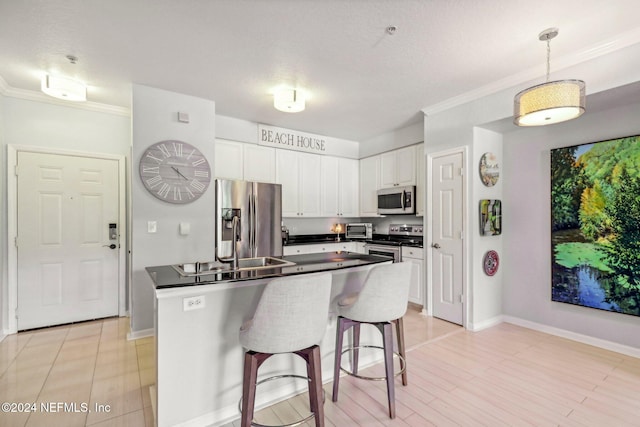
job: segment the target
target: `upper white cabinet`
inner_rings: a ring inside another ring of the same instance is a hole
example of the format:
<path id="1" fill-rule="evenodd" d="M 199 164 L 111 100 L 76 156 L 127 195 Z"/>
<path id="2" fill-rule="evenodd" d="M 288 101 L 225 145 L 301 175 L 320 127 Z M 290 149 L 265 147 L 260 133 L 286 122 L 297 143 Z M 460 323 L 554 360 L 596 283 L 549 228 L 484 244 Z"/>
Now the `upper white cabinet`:
<path id="1" fill-rule="evenodd" d="M 417 163 L 416 180 L 416 216 L 423 216 L 424 214 L 426 194 L 425 167 L 424 143 L 417 145 L 415 150 L 416 154 Z"/>
<path id="2" fill-rule="evenodd" d="M 397 186 L 416 185 L 416 146 L 411 146 L 405 148 L 396 150 L 381 154 L 380 159 L 381 187 L 385 188 Z"/>
<path id="3" fill-rule="evenodd" d="M 360 216 L 363 217 L 379 216 L 377 213 L 377 190 L 381 188 L 380 181 L 380 156 L 373 156 L 359 160 L 360 172 Z"/>
<path id="4" fill-rule="evenodd" d="M 239 180 L 243 180 L 243 146 L 247 144 L 221 140 L 215 140 L 214 174 L 216 178 Z"/>
<path id="5" fill-rule="evenodd" d="M 237 142 L 222 140 L 216 140 L 214 166 L 214 173 L 216 178 L 240 180 L 275 183 L 275 148 Z"/>
<path id="6" fill-rule="evenodd" d="M 359 216 L 358 208 L 359 194 L 358 176 L 359 164 L 358 160 L 326 156 L 322 156 L 321 161 L 321 215 L 333 217 L 337 216 L 354 217 Z"/>
<path id="7" fill-rule="evenodd" d="M 320 216 L 321 166 L 320 156 L 316 155 L 285 150 L 276 150 L 276 183 L 282 184 L 282 217 L 315 217 Z"/>
<path id="8" fill-rule="evenodd" d="M 244 155 L 243 170 L 244 180 L 268 183 L 276 183 L 276 174 L 275 170 L 276 166 L 275 154 L 276 150 L 275 148 L 251 144 L 244 144 L 243 155 Z"/>

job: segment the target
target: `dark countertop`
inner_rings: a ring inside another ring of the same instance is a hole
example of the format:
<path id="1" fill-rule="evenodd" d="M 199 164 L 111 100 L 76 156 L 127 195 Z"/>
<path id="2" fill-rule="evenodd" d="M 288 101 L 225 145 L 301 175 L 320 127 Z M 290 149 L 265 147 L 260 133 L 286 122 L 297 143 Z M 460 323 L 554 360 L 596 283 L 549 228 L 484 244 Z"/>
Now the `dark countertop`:
<path id="1" fill-rule="evenodd" d="M 324 243 L 341 243 L 347 241 L 353 241 L 346 239 L 344 233 L 340 233 L 340 242 L 336 241 L 337 235 L 334 233 L 330 234 L 324 234 L 302 235 L 293 235 L 289 236 L 289 239 L 285 242 L 285 246 L 290 246 L 303 244 Z"/>
<path id="2" fill-rule="evenodd" d="M 389 257 L 348 252 L 327 252 L 280 257 L 283 259 L 294 263 L 297 265 L 236 272 L 227 272 L 194 276 L 182 276 L 170 265 L 145 267 L 154 283 L 155 289 L 194 286 L 252 280 L 316 272 L 330 271 L 353 267 L 365 266 L 390 261 Z"/>

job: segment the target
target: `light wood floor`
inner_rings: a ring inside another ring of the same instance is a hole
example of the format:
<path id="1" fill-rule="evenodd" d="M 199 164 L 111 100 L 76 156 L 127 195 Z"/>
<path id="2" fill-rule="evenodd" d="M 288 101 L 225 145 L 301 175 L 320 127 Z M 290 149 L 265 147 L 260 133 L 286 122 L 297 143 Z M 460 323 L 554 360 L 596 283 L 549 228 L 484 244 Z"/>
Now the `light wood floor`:
<path id="1" fill-rule="evenodd" d="M 640 359 L 627 356 L 509 324 L 502 324 L 477 333 L 462 331 L 445 335 L 413 348 L 407 353 L 409 384 L 406 388 L 396 379 L 397 418 L 391 421 L 387 415 L 385 383 L 360 380 L 345 376 L 341 378 L 338 403 L 331 402 L 332 383 L 326 384 L 325 420 L 327 426 L 414 426 L 584 426 L 605 427 L 640 426 Z M 288 423 L 308 413 L 307 395 L 304 394 L 262 410 L 255 419 L 263 424 Z M 374 375 L 384 375 L 379 365 L 364 371 Z M 236 421 L 225 427 L 240 426 Z M 305 425 L 314 426 L 312 420 Z"/>
<path id="2" fill-rule="evenodd" d="M 409 386 L 403 387 L 398 378 L 396 382 L 397 419 L 391 421 L 387 415 L 385 383 L 341 377 L 339 402 L 331 402 L 331 383 L 326 384 L 326 426 L 530 426 L 640 426 L 640 359 L 633 358 L 505 323 L 474 334 L 454 325 L 410 311 L 404 321 L 408 350 Z M 153 426 L 153 420 L 148 388 L 154 381 L 153 338 L 130 342 L 126 340 L 128 319 L 109 319 L 76 325 L 48 329 L 9 336 L 0 345 L 0 402 L 22 403 L 27 402 L 86 402 L 92 410 L 96 403 L 111 405 L 108 413 L 0 413 L 0 426 Z M 260 411 L 256 419 L 263 423 L 287 423 L 308 412 L 307 395 L 303 394 Z M 374 366 L 367 371 L 375 376 L 381 374 L 380 366 Z M 225 427 L 240 425 L 234 422 Z"/>

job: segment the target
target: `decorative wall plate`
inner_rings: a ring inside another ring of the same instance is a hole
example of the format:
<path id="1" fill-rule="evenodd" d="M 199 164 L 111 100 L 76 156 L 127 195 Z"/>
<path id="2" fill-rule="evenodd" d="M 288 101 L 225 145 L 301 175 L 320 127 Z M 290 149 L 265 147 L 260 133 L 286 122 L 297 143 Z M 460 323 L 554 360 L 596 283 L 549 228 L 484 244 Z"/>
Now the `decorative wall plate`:
<path id="1" fill-rule="evenodd" d="M 490 187 L 494 186 L 497 182 L 499 178 L 499 166 L 496 157 L 492 152 L 488 152 L 483 154 L 480 160 L 479 167 L 479 171 L 482 182 L 485 186 Z"/>
<path id="2" fill-rule="evenodd" d="M 499 257 L 496 251 L 490 250 L 485 253 L 483 260 L 483 268 L 486 275 L 491 276 L 495 275 L 498 269 L 499 265 Z"/>

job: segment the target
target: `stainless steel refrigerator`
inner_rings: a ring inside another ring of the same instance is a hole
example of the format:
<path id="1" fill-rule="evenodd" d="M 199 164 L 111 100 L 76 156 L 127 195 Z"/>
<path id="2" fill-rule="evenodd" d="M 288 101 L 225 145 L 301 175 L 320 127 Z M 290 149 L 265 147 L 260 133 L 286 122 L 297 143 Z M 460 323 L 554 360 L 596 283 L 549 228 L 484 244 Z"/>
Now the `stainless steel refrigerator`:
<path id="1" fill-rule="evenodd" d="M 281 185 L 255 182 L 217 179 L 215 183 L 216 199 L 216 259 L 233 257 L 234 224 L 236 220 L 236 248 L 239 258 L 249 258 L 263 256 L 282 256 L 283 251 L 281 230 L 282 208 Z"/>

